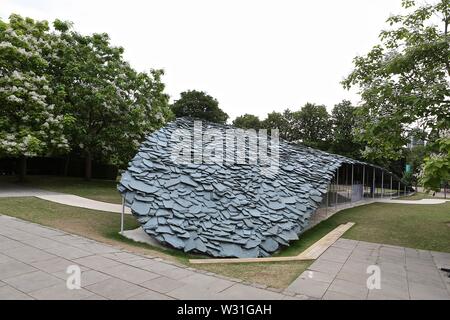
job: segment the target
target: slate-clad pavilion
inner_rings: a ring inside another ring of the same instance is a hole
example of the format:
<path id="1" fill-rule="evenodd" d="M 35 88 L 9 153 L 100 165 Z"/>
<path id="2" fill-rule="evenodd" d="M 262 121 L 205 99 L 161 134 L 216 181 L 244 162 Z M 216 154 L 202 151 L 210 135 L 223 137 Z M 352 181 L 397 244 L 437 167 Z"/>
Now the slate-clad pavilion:
<path id="1" fill-rule="evenodd" d="M 126 204 L 140 223 L 147 234 L 163 244 L 188 252 L 199 253 L 217 257 L 263 257 L 268 256 L 298 237 L 308 227 L 311 217 L 319 207 L 330 206 L 329 192 L 331 183 L 339 177 L 339 167 L 352 165 L 352 179 L 354 175 L 353 166 L 364 167 L 361 196 L 365 196 L 365 186 L 373 182 L 373 188 L 369 188 L 369 196 L 376 195 L 375 181 L 379 179 L 374 167 L 348 158 L 285 142 L 280 140 L 279 147 L 279 168 L 272 174 L 264 174 L 263 164 L 240 164 L 225 161 L 216 163 L 192 161 L 180 163 L 173 160 L 173 149 L 180 141 L 180 131 L 198 138 L 200 132 L 193 132 L 194 120 L 189 118 L 179 118 L 146 138 L 135 157 L 130 161 L 128 170 L 123 174 L 118 189 L 123 196 Z M 201 132 L 211 129 L 226 135 L 231 126 L 202 122 Z M 211 143 L 218 143 L 227 153 L 225 140 L 205 141 L 192 139 L 192 144 L 211 147 Z M 394 176 L 383 172 L 383 186 L 392 191 Z M 351 199 L 357 184 L 352 180 Z M 344 196 L 336 193 L 336 201 Z M 251 147 L 247 143 L 246 152 Z"/>

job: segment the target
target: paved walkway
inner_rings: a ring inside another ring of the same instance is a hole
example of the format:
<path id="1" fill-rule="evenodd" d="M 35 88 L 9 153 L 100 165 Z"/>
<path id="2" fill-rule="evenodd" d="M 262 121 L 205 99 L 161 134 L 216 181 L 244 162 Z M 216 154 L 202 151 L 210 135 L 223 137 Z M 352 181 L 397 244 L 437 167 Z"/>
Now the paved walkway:
<path id="1" fill-rule="evenodd" d="M 120 213 L 122 212 L 122 205 L 98 201 L 70 194 L 61 193 L 23 186 L 19 186 L 9 183 L 0 183 L 0 197 L 36 197 L 45 200 L 65 205 L 72 206 L 101 211 Z M 313 221 L 310 227 L 314 226 L 317 223 L 325 218 L 327 218 L 337 212 L 347 208 L 366 204 L 374 202 L 407 204 L 441 204 L 450 200 L 434 199 L 410 200 L 403 200 L 389 199 L 368 199 L 346 205 L 340 205 L 338 210 L 330 210 L 321 214 L 315 215 L 318 221 Z M 130 208 L 126 207 L 124 212 L 127 214 L 131 214 Z"/>
<path id="2" fill-rule="evenodd" d="M 447 197 L 445 198 L 450 199 L 450 190 L 448 189 L 446 193 L 445 193 L 443 189 L 441 189 L 441 192 L 437 192 L 435 193 L 435 197 L 439 197 L 442 198 Z M 417 190 L 419 192 L 425 192 L 424 188 L 420 187 L 418 187 Z M 433 192 L 430 192 L 429 195 L 432 196 L 433 194 Z"/>
<path id="3" fill-rule="evenodd" d="M 440 271 L 440 267 L 450 268 L 450 253 L 445 253 L 414 249 L 343 239 L 339 239 L 326 251 L 297 279 L 289 286 L 287 290 L 319 299 L 450 299 L 450 280 L 445 272 Z M 366 268 L 371 265 L 377 265 L 380 269 L 381 288 L 369 290 L 366 285 L 369 275 Z"/>
<path id="4" fill-rule="evenodd" d="M 440 199 L 429 199 L 411 200 L 407 200 L 387 199 L 375 199 L 374 202 L 388 203 L 401 204 L 407 204 L 426 205 L 443 204 L 450 200 Z"/>
<path id="5" fill-rule="evenodd" d="M 34 188 L 21 186 L 17 186 L 13 184 L 1 183 L 0 186 L 0 197 L 36 197 L 45 200 L 65 205 L 72 206 L 101 211 L 120 213 L 122 212 L 122 205 L 98 201 L 89 199 L 75 195 L 55 192 Z M 126 207 L 124 212 L 127 214 L 131 214 L 130 208 Z"/>
<path id="6" fill-rule="evenodd" d="M 7 216 L 0 215 L 0 299 L 201 299 L 306 299 L 303 295 L 285 294 L 245 284 L 239 281 L 169 263 L 160 259 L 131 253 L 78 236 Z M 68 290 L 66 286 L 67 276 L 66 271 L 69 265 L 77 265 L 81 267 L 81 290 Z"/>
<path id="7" fill-rule="evenodd" d="M 10 183 L 6 183 L 0 182 L 0 198 L 3 197 L 30 197 L 46 195 L 50 195 L 61 194 L 61 193 L 54 192 L 30 187 L 20 186 Z"/>
<path id="8" fill-rule="evenodd" d="M 100 211 L 120 213 L 122 212 L 122 205 L 98 201 L 74 195 L 68 194 L 55 194 L 53 195 L 38 195 L 35 197 L 45 200 L 65 205 L 78 207 Z M 125 206 L 125 214 L 131 214 L 131 209 Z"/>

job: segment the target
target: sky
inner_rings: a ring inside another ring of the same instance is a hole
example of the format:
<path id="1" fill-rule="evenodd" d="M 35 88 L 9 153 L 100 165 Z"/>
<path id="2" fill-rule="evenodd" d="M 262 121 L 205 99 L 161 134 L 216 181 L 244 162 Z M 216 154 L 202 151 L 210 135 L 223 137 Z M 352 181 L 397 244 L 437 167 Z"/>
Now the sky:
<path id="1" fill-rule="evenodd" d="M 126 0 L 0 0 L 0 18 L 6 20 L 12 12 L 35 19 L 52 21 L 56 18 L 72 21 L 76 30 L 85 34 L 105 32 L 110 35 L 112 43 L 125 48 L 125 58 L 138 71 L 147 71 L 152 68 L 165 70 L 164 83 L 172 101 L 178 99 L 181 92 L 191 89 L 204 91 L 218 99 L 220 107 L 229 114 L 231 120 L 240 115 L 250 113 L 263 118 L 272 111 L 297 110 L 307 102 L 327 105 L 328 110 L 345 98 L 356 104 L 360 101 L 356 89 L 346 91 L 340 83 L 352 70 L 352 61 L 355 56 L 364 54 L 377 44 L 380 31 L 387 27 L 385 21 L 390 15 L 401 12 L 401 0 L 291 0 Z"/>

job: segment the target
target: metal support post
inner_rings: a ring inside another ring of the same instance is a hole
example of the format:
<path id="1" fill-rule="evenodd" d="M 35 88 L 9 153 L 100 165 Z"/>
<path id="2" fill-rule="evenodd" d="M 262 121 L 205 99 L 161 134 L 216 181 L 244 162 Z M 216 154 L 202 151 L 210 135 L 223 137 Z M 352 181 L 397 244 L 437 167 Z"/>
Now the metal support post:
<path id="1" fill-rule="evenodd" d="M 337 209 L 338 201 L 338 193 L 339 177 L 339 167 L 336 171 L 336 193 L 335 202 L 335 206 Z"/>
<path id="2" fill-rule="evenodd" d="M 376 170 L 374 166 L 373 171 L 373 176 L 372 191 L 372 196 L 374 200 L 375 197 L 375 177 L 376 171 L 374 170 Z"/>
<path id="3" fill-rule="evenodd" d="M 122 206 L 121 219 L 120 234 L 123 234 L 124 228 L 124 222 L 125 206 L 125 200 L 123 196 L 122 198 Z"/>
<path id="4" fill-rule="evenodd" d="M 390 178 L 390 198 L 392 198 L 393 192 L 393 178 L 391 173 Z"/>
<path id="5" fill-rule="evenodd" d="M 362 197 L 364 200 L 365 190 L 365 165 L 363 165 L 363 171 L 362 184 L 363 188 L 362 189 Z"/>

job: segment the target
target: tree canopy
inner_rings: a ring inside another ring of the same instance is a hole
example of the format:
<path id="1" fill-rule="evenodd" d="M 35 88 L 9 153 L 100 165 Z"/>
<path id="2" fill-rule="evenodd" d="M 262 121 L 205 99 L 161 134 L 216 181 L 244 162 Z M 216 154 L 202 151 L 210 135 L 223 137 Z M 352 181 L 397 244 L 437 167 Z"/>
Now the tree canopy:
<path id="1" fill-rule="evenodd" d="M 64 109 L 66 113 L 74 117 L 74 125 L 70 127 L 71 143 L 84 154 L 86 161 L 86 177 L 90 177 L 90 161 L 94 158 L 112 160 L 119 164 L 126 163 L 138 147 L 144 135 L 162 126 L 170 116 L 170 111 L 168 107 L 168 96 L 163 92 L 164 86 L 161 82 L 162 70 L 152 70 L 148 73 L 138 73 L 123 58 L 123 48 L 111 46 L 108 34 L 82 35 L 71 29 L 70 25 L 57 20 L 54 25 L 59 32 L 54 53 L 51 58 L 51 71 L 53 75 L 54 85 L 62 92 Z"/>
<path id="2" fill-rule="evenodd" d="M 12 14 L 9 23 L 0 22 L 0 105 L 0 153 L 16 156 L 31 156 L 65 151 L 78 152 L 86 158 L 86 177 L 90 179 L 92 158 L 120 165 L 126 164 L 135 152 L 144 135 L 160 127 L 173 116 L 168 105 L 168 95 L 164 93 L 164 85 L 161 81 L 163 70 L 151 70 L 147 72 L 136 72 L 123 58 L 123 48 L 112 46 L 107 33 L 83 35 L 73 30 L 71 23 L 57 20 L 53 23 L 54 30 L 50 30 L 47 21 L 36 22 L 31 19 Z"/>
<path id="3" fill-rule="evenodd" d="M 356 132 L 358 127 L 361 122 L 357 113 L 358 109 L 352 105 L 350 101 L 344 99 L 343 101 L 335 105 L 331 113 L 332 132 L 330 138 L 331 142 L 329 147 L 331 152 L 340 154 L 357 159 L 361 157 L 362 143 L 357 141 Z"/>
<path id="4" fill-rule="evenodd" d="M 290 140 L 289 136 L 290 132 L 287 119 L 283 113 L 281 113 L 273 111 L 267 115 L 266 119 L 261 122 L 261 124 L 262 128 L 267 129 L 269 133 L 271 129 L 278 129 L 279 131 L 279 137 L 286 140 L 290 141 Z"/>
<path id="5" fill-rule="evenodd" d="M 450 137 L 444 137 L 437 140 L 436 143 L 438 146 L 438 151 L 425 158 L 423 168 L 420 179 L 422 183 L 426 190 L 440 191 L 441 186 L 443 185 L 447 186 L 450 181 Z"/>
<path id="6" fill-rule="evenodd" d="M 48 62 L 45 58 L 45 54 L 50 48 L 50 40 L 48 36 L 48 24 L 44 21 L 35 21 L 29 18 L 25 19 L 17 15 L 12 15 L 8 23 L 0 22 L 0 155 L 5 155 L 25 158 L 31 156 L 44 155 L 57 152 L 63 152 L 69 149 L 68 141 L 64 133 L 64 124 L 70 121 L 70 117 L 61 113 L 60 106 L 51 103 L 51 97 L 56 94 L 51 86 L 51 75 L 47 75 Z M 21 175 L 25 173 L 25 167 L 21 167 Z"/>
<path id="7" fill-rule="evenodd" d="M 372 160 L 397 159 L 402 156 L 401 150 L 407 142 L 408 131 L 419 126 L 427 134 L 427 139 L 432 141 L 439 137 L 441 132 L 450 127 L 450 84 L 448 80 L 450 76 L 450 46 L 448 28 L 450 20 L 450 0 L 442 0 L 435 4 L 416 5 L 415 1 L 402 0 L 406 14 L 391 16 L 387 21 L 390 28 L 381 32 L 380 43 L 364 56 L 359 56 L 354 59 L 354 70 L 343 82 L 344 87 L 349 88 L 355 86 L 359 88 L 363 102 L 361 106 L 361 118 L 364 122 L 359 134 L 367 146 L 364 152 L 365 157 Z"/>
<path id="8" fill-rule="evenodd" d="M 261 128 L 261 122 L 259 118 L 257 116 L 249 114 L 245 114 L 242 116 L 237 117 L 234 121 L 233 119 L 233 126 L 244 129 L 255 129 L 257 130 Z"/>
<path id="9" fill-rule="evenodd" d="M 292 130 L 295 132 L 294 136 L 294 140 L 299 140 L 305 145 L 321 149 L 325 149 L 328 148 L 331 131 L 331 126 L 330 117 L 325 106 L 323 105 L 318 105 L 311 103 L 307 103 L 298 111 L 293 114 L 293 126 Z"/>
<path id="10" fill-rule="evenodd" d="M 192 90 L 180 93 L 180 99 L 176 100 L 172 105 L 171 108 L 176 117 L 181 117 L 185 116 L 198 118 L 213 122 L 225 124 L 229 116 L 219 107 L 219 102 L 214 98 L 206 93 L 202 91 Z"/>

